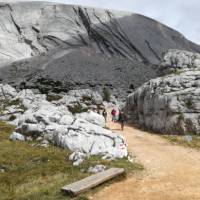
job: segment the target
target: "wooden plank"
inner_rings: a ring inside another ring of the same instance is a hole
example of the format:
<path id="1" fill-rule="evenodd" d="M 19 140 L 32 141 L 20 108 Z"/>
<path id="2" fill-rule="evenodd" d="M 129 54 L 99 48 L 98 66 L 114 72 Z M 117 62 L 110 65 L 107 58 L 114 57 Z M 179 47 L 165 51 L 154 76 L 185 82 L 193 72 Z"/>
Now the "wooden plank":
<path id="1" fill-rule="evenodd" d="M 64 192 L 69 195 L 75 196 L 79 194 L 97 186 L 107 181 L 124 173 L 126 171 L 122 168 L 112 168 L 107 170 L 96 174 L 88 177 L 76 182 L 63 187 L 61 190 Z"/>

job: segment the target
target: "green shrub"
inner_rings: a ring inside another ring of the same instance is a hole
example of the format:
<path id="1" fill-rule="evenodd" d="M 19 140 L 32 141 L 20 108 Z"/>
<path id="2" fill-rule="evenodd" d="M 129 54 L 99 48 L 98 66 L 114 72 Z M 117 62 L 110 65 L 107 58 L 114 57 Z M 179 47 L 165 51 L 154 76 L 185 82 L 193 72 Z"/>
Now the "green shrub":
<path id="1" fill-rule="evenodd" d="M 79 198 L 78 196 L 76 200 L 90 200 L 88 198 L 84 196 L 80 196 Z"/>
<path id="2" fill-rule="evenodd" d="M 83 97 L 82 95 L 82 100 L 83 102 L 87 101 L 91 101 L 92 100 L 91 96 L 84 95 Z"/>
<path id="3" fill-rule="evenodd" d="M 23 110 L 23 112 L 27 110 L 26 109 L 22 103 L 20 99 L 16 99 L 12 100 L 8 101 L 10 100 L 0 100 L 0 114 L 2 114 L 5 109 L 12 106 L 15 106 Z"/>
<path id="4" fill-rule="evenodd" d="M 178 118 L 180 120 L 184 120 L 185 119 L 183 113 L 181 113 Z"/>
<path id="5" fill-rule="evenodd" d="M 9 121 L 13 121 L 17 118 L 16 117 L 15 115 L 11 115 L 9 118 Z"/>
<path id="6" fill-rule="evenodd" d="M 103 100 L 109 102 L 110 102 L 111 98 L 111 94 L 109 89 L 108 88 L 104 88 L 103 91 Z"/>
<path id="7" fill-rule="evenodd" d="M 192 109 L 193 108 L 193 104 L 191 99 L 188 99 L 185 103 L 185 104 L 188 109 Z"/>
<path id="8" fill-rule="evenodd" d="M 86 112 L 89 110 L 87 108 L 83 108 L 80 104 L 81 103 L 78 103 L 73 106 L 68 106 L 69 111 L 73 114 L 82 113 L 82 112 Z"/>
<path id="9" fill-rule="evenodd" d="M 52 102 L 53 101 L 57 101 L 61 99 L 62 97 L 58 95 L 47 95 L 47 99 L 46 97 L 47 101 Z"/>

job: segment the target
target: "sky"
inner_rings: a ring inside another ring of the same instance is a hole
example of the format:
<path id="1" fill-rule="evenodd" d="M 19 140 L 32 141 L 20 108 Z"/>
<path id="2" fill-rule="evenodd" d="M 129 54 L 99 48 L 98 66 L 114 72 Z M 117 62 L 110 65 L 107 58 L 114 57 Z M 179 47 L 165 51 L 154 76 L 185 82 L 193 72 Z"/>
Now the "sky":
<path id="1" fill-rule="evenodd" d="M 135 13 L 139 13 L 157 20 L 177 30 L 183 34 L 187 38 L 196 43 L 200 44 L 200 0 L 48 0 L 54 2 L 58 2 L 68 4 L 76 4 L 94 7 L 98 7 L 102 8 L 129 11 Z M 9 0 L 3 0 L 8 2 Z"/>

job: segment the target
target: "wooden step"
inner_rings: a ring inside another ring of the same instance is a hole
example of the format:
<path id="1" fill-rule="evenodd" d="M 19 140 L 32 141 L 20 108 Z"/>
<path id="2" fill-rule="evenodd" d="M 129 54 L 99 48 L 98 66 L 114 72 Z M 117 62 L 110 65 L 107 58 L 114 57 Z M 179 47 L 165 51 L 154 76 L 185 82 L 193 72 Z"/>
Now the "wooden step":
<path id="1" fill-rule="evenodd" d="M 96 174 L 83 179 L 74 183 L 64 186 L 61 190 L 67 194 L 73 196 L 79 195 L 79 194 L 97 186 L 124 173 L 126 171 L 122 168 L 112 168 L 107 170 Z"/>

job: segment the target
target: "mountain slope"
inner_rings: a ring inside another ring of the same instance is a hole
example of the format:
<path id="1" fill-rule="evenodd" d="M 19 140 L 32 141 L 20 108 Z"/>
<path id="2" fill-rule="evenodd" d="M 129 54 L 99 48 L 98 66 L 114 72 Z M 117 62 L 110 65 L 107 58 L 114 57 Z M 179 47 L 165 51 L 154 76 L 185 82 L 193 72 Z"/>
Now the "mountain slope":
<path id="1" fill-rule="evenodd" d="M 151 65 L 156 65 L 161 62 L 163 52 L 171 48 L 200 52 L 200 47 L 184 38 L 184 36 L 177 32 L 152 19 L 140 15 L 123 12 L 98 9 L 86 8 L 79 6 L 65 5 L 52 3 L 36 2 L 13 3 L 15 4 L 0 3 L 0 58 L 1 62 L 0 79 L 3 82 L 8 82 L 16 86 L 22 85 L 26 87 L 36 88 L 39 87 L 48 91 L 55 87 L 55 81 L 57 84 L 57 91 L 67 90 L 75 87 L 93 87 L 97 88 L 106 85 L 116 90 L 116 93 L 133 88 L 137 87 L 149 79 L 156 77 L 156 69 Z M 50 87 L 48 82 L 52 82 L 52 86 Z"/>

